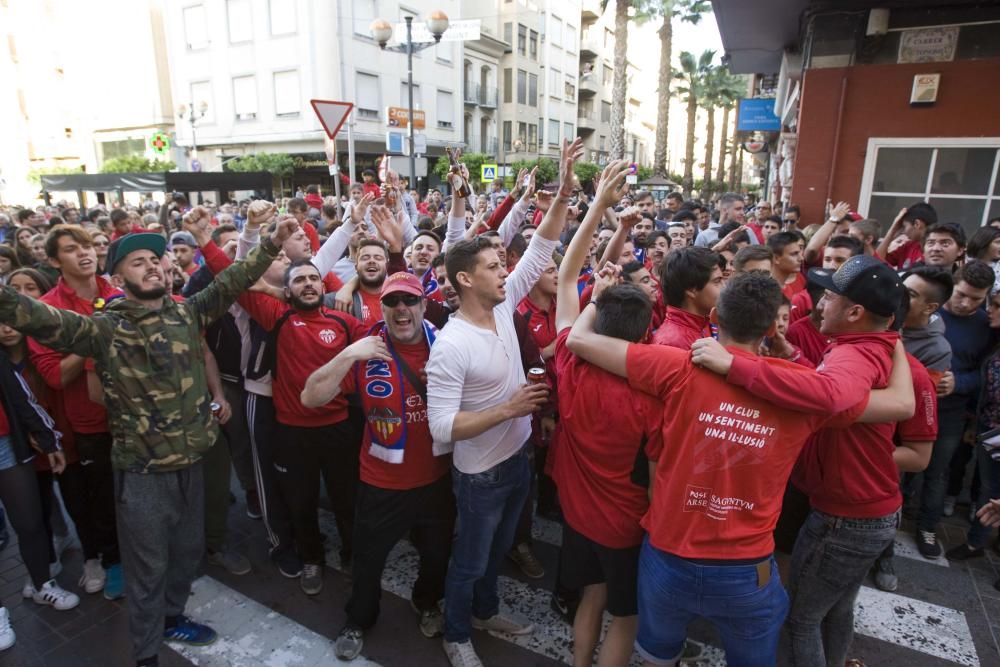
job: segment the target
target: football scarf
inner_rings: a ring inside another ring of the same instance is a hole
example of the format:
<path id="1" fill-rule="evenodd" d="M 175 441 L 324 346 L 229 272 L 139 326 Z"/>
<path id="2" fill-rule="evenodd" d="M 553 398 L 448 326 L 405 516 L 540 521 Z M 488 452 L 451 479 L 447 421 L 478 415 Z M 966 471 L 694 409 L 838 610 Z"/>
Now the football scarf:
<path id="1" fill-rule="evenodd" d="M 356 365 L 357 385 L 361 399 L 371 443 L 369 453 L 374 457 L 392 464 L 403 464 L 407 437 L 406 414 L 407 408 L 404 387 L 404 365 L 393 345 L 384 322 L 380 320 L 367 335 L 381 336 L 394 360 L 390 363 L 379 359 L 369 360 L 363 364 Z M 428 346 L 433 345 L 437 329 L 425 320 L 423 326 Z"/>

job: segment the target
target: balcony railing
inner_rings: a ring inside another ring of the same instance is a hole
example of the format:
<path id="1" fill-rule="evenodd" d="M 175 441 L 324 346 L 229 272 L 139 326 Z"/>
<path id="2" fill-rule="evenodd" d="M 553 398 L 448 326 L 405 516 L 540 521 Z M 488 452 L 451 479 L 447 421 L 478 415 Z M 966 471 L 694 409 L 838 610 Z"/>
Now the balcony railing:
<path id="1" fill-rule="evenodd" d="M 497 106 L 498 92 L 496 88 L 479 85 L 479 91 L 478 102 L 480 106 L 491 108 L 496 108 Z"/>
<path id="2" fill-rule="evenodd" d="M 464 104 L 475 105 L 479 103 L 480 85 L 475 83 L 465 82 L 464 87 Z"/>

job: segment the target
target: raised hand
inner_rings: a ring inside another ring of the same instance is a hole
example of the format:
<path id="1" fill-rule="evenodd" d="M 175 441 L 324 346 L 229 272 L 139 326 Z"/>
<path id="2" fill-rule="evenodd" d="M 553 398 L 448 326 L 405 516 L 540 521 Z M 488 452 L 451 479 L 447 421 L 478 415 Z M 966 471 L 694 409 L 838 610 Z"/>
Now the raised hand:
<path id="1" fill-rule="evenodd" d="M 291 216 L 286 216 L 280 219 L 274 232 L 271 238 L 272 243 L 278 248 L 299 229 L 299 224 L 295 218 Z"/>
<path id="2" fill-rule="evenodd" d="M 277 211 L 277 207 L 273 203 L 262 200 L 256 200 L 251 202 L 248 208 L 248 212 L 247 225 L 252 228 L 256 228 L 260 226 L 268 223 Z"/>
<path id="3" fill-rule="evenodd" d="M 544 213 L 548 211 L 551 205 L 553 198 L 553 194 L 544 190 L 540 190 L 535 193 L 535 201 L 536 207 Z"/>
<path id="4" fill-rule="evenodd" d="M 402 252 L 403 231 L 396 216 L 387 208 L 383 206 L 373 206 L 371 209 L 371 220 L 381 237 L 389 247 L 391 252 Z"/>
<path id="5" fill-rule="evenodd" d="M 836 204 L 830 211 L 829 218 L 832 222 L 834 220 L 839 222 L 841 220 L 850 212 L 851 208 L 848 203 L 841 201 Z"/>
<path id="6" fill-rule="evenodd" d="M 360 225 L 364 222 L 366 212 L 376 197 L 371 193 L 365 193 L 358 202 L 354 204 L 351 210 L 351 220 L 356 226 Z"/>
<path id="7" fill-rule="evenodd" d="M 594 280 L 594 286 L 592 292 L 592 299 L 596 299 L 602 294 L 604 290 L 619 283 L 621 271 L 620 267 L 610 262 L 606 262 L 605 266 L 596 273 Z"/>
<path id="8" fill-rule="evenodd" d="M 560 158 L 559 181 L 559 197 L 567 198 L 572 194 L 574 174 L 573 167 L 575 163 L 583 157 L 584 149 L 583 139 L 578 137 L 571 143 L 564 138 Z"/>
<path id="9" fill-rule="evenodd" d="M 528 179 L 528 186 L 523 186 L 523 193 L 521 199 L 525 201 L 529 200 L 535 191 L 536 185 L 536 179 L 537 165 L 526 175 Z M 523 183 L 523 179 L 519 182 Z"/>
<path id="10" fill-rule="evenodd" d="M 633 206 L 623 210 L 618 215 L 618 221 L 620 226 L 624 226 L 626 230 L 630 230 L 636 224 L 643 219 L 641 212 L 637 207 Z"/>
<path id="11" fill-rule="evenodd" d="M 625 160 L 616 160 L 607 165 L 601 174 L 595 178 L 596 185 L 594 205 L 602 209 L 614 206 L 623 199 L 629 191 L 629 185 L 624 181 L 630 172 L 630 165 Z"/>

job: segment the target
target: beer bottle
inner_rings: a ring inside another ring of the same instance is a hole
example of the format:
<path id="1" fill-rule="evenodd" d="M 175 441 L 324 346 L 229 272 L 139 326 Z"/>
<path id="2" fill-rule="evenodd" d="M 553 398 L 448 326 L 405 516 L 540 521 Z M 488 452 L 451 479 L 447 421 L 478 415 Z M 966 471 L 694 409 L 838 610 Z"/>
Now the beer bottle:
<path id="1" fill-rule="evenodd" d="M 460 185 L 456 187 L 452 184 L 455 189 L 453 195 L 462 198 L 466 198 L 470 197 L 472 193 L 471 188 L 462 174 L 457 158 L 450 147 L 446 147 L 446 152 L 450 162 L 450 173 L 458 176 L 461 181 Z M 452 183 L 451 179 L 449 177 L 449 183 Z"/>

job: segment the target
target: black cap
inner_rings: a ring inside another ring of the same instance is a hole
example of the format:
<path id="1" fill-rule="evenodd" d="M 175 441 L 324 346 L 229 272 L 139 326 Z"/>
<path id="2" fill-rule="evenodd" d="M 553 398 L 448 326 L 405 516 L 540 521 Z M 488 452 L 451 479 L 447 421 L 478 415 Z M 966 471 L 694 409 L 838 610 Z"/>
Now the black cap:
<path id="1" fill-rule="evenodd" d="M 899 275 L 885 263 L 875 257 L 866 255 L 858 255 L 850 258 L 835 272 L 827 269 L 815 268 L 808 271 L 808 280 L 836 294 L 841 295 L 879 316 L 888 317 L 896 314 L 902 301 L 903 286 Z"/>
<path id="2" fill-rule="evenodd" d="M 108 252 L 106 269 L 109 274 L 113 272 L 115 266 L 129 254 L 138 250 L 150 250 L 158 257 L 162 257 L 166 248 L 166 240 L 162 235 L 154 233 L 130 233 L 116 240 L 110 244 Z"/>

